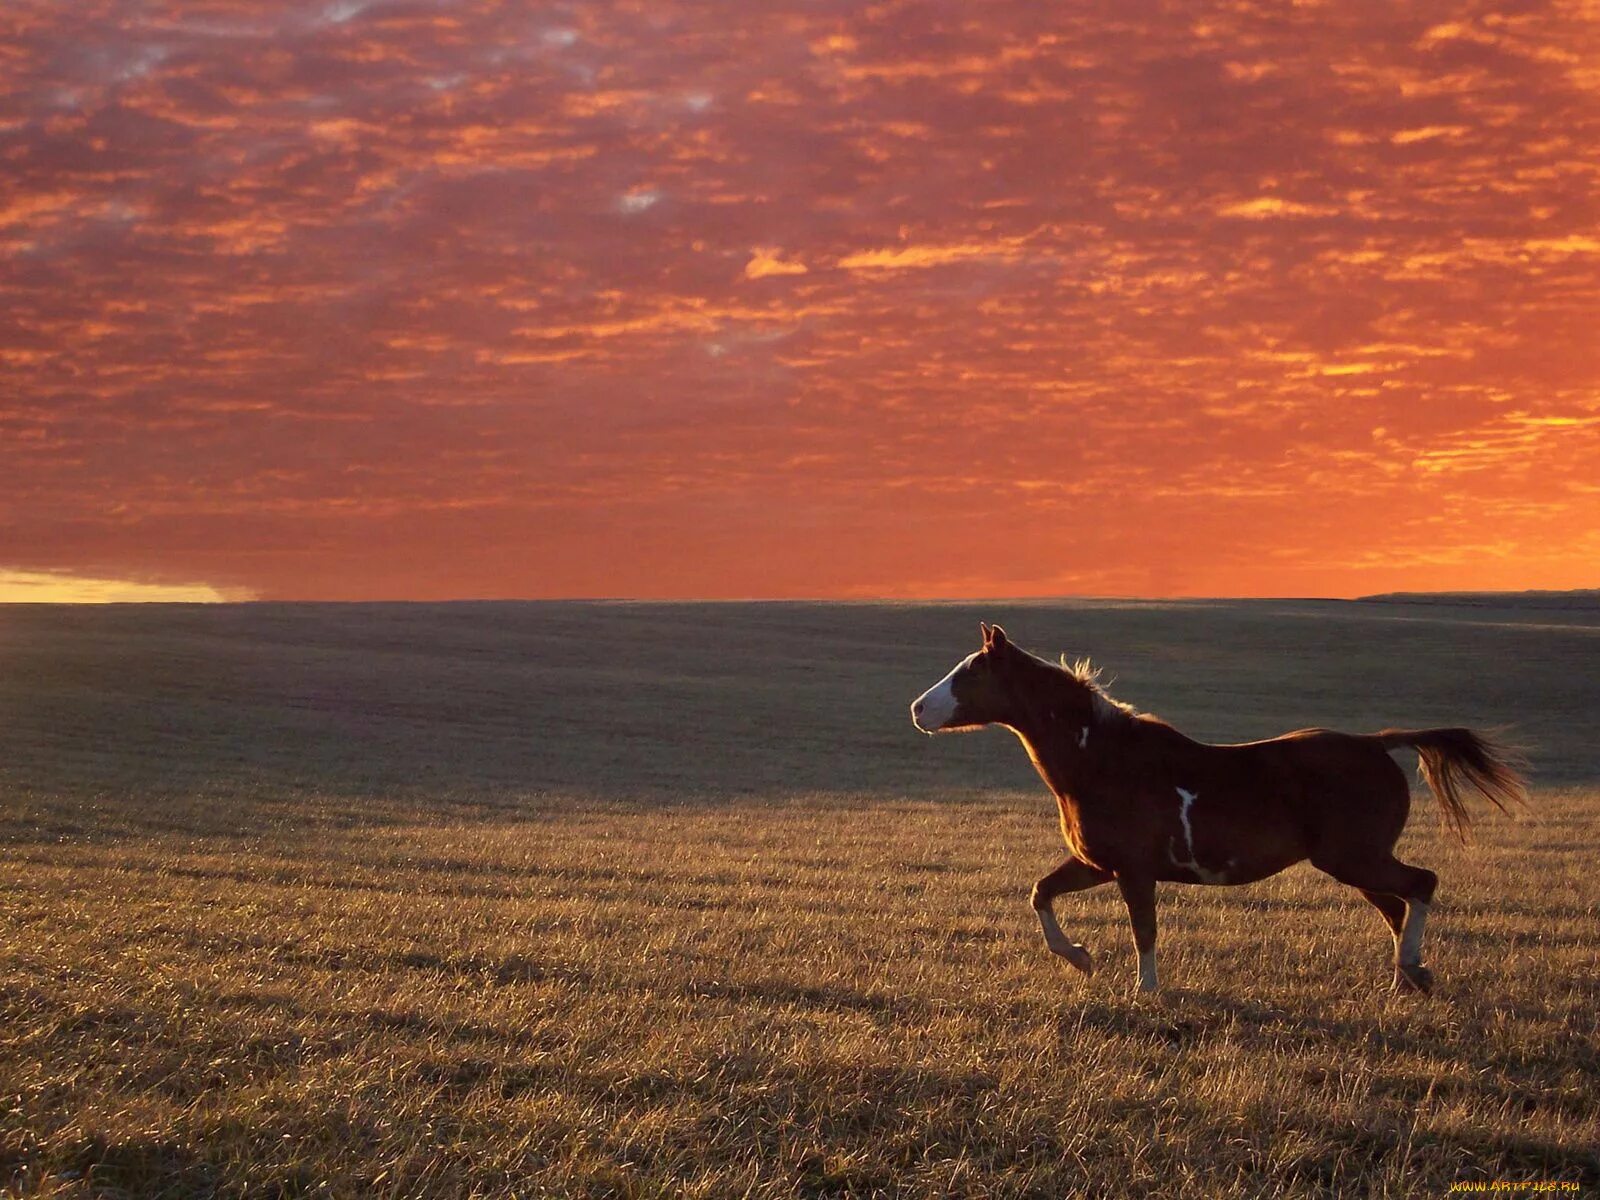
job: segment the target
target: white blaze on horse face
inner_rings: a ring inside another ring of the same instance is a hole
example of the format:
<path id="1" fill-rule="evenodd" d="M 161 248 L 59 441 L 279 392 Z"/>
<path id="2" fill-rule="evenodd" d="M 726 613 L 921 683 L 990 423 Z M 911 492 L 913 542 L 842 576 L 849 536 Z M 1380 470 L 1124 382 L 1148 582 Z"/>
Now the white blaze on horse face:
<path id="1" fill-rule="evenodd" d="M 975 652 L 959 663 L 946 676 L 913 702 L 911 710 L 914 725 L 924 732 L 931 734 L 939 731 L 955 714 L 957 702 L 953 692 L 953 681 L 961 671 L 971 666 L 978 656 Z"/>

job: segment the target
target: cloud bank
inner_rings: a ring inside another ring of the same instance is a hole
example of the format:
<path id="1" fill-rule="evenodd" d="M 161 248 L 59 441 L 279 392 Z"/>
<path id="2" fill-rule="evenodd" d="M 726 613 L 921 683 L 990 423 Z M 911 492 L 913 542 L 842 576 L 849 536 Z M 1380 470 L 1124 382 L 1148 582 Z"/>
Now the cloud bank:
<path id="1" fill-rule="evenodd" d="M 157 2 L 9 5 L 0 27 L 0 564 L 105 577 L 200 579 L 269 596 L 1244 594 L 1592 584 L 1600 550 L 1600 27 L 1582 5 L 1142 4 L 571 3 L 524 7 L 478 1 Z"/>

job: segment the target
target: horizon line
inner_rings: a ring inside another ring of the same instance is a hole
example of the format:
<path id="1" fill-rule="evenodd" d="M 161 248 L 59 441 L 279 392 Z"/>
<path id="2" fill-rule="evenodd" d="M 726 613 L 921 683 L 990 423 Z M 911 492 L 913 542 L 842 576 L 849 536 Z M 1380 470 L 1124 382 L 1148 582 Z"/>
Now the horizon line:
<path id="1" fill-rule="evenodd" d="M 1405 598 L 1465 597 L 1600 596 L 1600 587 L 1571 588 L 1398 590 L 1340 596 L 1305 594 L 1259 595 L 1220 594 L 1169 596 L 1126 594 L 1081 594 L 999 595 L 964 597 L 849 596 L 841 597 L 773 596 L 723 596 L 659 597 L 586 595 L 533 597 L 472 597 L 428 598 L 379 597 L 355 599 L 309 598 L 123 599 L 0 600 L 0 608 L 31 607 L 183 607 L 206 608 L 281 605 L 419 605 L 566 604 L 671 605 L 778 604 L 842 605 L 926 605 L 949 606 L 996 604 L 1101 603 L 1168 604 L 1274 602 L 1354 603 Z"/>

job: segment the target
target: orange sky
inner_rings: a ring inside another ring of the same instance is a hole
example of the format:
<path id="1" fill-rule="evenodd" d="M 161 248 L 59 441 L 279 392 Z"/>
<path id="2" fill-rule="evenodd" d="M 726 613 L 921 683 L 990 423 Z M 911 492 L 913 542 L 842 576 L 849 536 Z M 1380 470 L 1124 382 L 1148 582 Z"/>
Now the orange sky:
<path id="1" fill-rule="evenodd" d="M 1179 4 L 715 2 L 501 4 L 488 0 L 23 3 L 0 7 L 0 577 L 183 584 L 260 597 L 1240 595 L 1600 585 L 1600 18 L 1592 0 L 1491 6 L 1376 2 Z"/>

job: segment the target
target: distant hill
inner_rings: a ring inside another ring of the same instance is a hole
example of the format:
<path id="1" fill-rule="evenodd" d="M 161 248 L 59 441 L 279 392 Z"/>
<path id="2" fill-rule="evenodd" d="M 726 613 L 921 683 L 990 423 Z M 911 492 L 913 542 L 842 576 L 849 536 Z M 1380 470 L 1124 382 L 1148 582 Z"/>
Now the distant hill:
<path id="1" fill-rule="evenodd" d="M 1357 602 L 1426 605 L 1460 605 L 1505 608 L 1567 609 L 1600 609 L 1600 589 L 1575 589 L 1565 591 L 1533 590 L 1514 592 L 1394 592 L 1357 597 Z"/>

